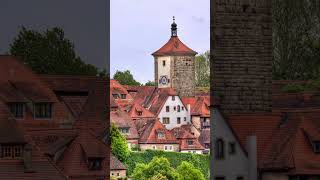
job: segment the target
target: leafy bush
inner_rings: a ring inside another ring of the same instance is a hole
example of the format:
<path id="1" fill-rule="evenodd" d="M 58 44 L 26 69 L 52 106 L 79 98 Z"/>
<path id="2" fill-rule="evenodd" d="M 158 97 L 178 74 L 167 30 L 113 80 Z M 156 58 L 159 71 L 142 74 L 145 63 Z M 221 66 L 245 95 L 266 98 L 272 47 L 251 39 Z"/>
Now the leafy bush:
<path id="1" fill-rule="evenodd" d="M 133 173 L 133 171 L 138 163 L 142 163 L 146 164 L 152 161 L 153 157 L 163 157 L 167 158 L 173 168 L 177 168 L 183 161 L 189 162 L 196 168 L 200 170 L 207 180 L 208 178 L 209 180 L 209 168 L 210 160 L 208 155 L 196 154 L 187 153 L 171 152 L 160 151 L 150 150 L 145 150 L 147 151 L 139 152 L 131 152 L 126 162 L 128 176 L 131 176 Z"/>
<path id="2" fill-rule="evenodd" d="M 297 84 L 287 84 L 289 85 L 284 85 L 286 86 L 282 87 L 282 91 L 288 93 L 294 93 L 303 92 L 305 89 L 305 87 L 301 85 Z"/>
<path id="3" fill-rule="evenodd" d="M 111 138 L 111 149 L 113 154 L 122 162 L 126 162 L 127 158 L 129 157 L 130 153 L 126 139 L 121 133 L 117 127 L 113 124 L 112 124 L 110 132 Z"/>

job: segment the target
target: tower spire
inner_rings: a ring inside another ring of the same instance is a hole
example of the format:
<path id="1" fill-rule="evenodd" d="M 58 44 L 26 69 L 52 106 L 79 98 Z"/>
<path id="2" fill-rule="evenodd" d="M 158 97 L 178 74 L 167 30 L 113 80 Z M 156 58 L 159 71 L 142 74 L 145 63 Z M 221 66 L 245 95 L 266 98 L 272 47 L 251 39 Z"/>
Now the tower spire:
<path id="1" fill-rule="evenodd" d="M 172 37 L 176 37 L 177 35 L 177 24 L 175 22 L 175 16 L 173 16 L 173 23 L 171 25 L 171 35 Z"/>

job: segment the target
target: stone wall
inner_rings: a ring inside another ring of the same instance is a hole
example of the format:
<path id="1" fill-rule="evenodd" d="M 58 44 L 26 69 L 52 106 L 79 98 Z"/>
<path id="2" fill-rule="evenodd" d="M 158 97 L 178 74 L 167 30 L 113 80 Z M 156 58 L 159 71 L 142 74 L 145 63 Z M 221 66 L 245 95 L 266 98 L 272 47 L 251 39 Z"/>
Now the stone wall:
<path id="1" fill-rule="evenodd" d="M 175 56 L 173 57 L 174 61 L 171 65 L 171 71 L 172 87 L 177 90 L 178 94 L 179 93 L 180 97 L 189 96 L 194 96 L 195 88 L 195 57 L 193 56 Z"/>
<path id="2" fill-rule="evenodd" d="M 220 97 L 221 108 L 225 113 L 258 112 L 266 112 L 271 111 L 271 91 L 272 69 L 272 29 L 271 0 L 216 0 L 211 2 L 211 47 L 214 51 L 211 51 L 212 57 L 211 70 L 211 87 L 215 96 Z"/>

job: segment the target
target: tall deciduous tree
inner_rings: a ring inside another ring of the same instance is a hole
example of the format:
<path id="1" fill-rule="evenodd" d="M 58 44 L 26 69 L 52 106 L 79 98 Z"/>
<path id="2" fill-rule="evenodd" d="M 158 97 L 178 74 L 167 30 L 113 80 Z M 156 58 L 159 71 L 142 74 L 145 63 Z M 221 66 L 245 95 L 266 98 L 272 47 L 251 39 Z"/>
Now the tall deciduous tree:
<path id="1" fill-rule="evenodd" d="M 273 79 L 316 79 L 320 77 L 320 5 L 320 1 L 316 0 L 300 0 L 296 1 L 288 0 L 273 0 L 273 43 L 274 47 L 273 74 Z"/>
<path id="2" fill-rule="evenodd" d="M 80 57 L 76 55 L 74 48 L 74 44 L 64 36 L 64 31 L 60 28 L 54 27 L 56 28 L 49 29 L 43 32 L 39 32 L 32 30 L 28 30 L 23 27 L 13 42 L 10 46 L 10 54 L 16 56 L 20 56 L 24 62 L 31 67 L 33 71 L 37 73 L 48 74 L 56 74 L 79 75 L 98 75 L 98 69 L 94 66 L 83 62 Z"/>
<path id="3" fill-rule="evenodd" d="M 117 80 L 120 84 L 125 85 L 131 85 L 140 86 L 141 84 L 134 79 L 133 76 L 129 70 L 125 70 L 127 71 L 116 71 L 116 72 L 113 77 L 113 79 Z"/>
<path id="4" fill-rule="evenodd" d="M 204 53 L 197 56 L 196 55 L 195 64 L 195 76 L 196 86 L 201 87 L 209 87 L 210 85 L 210 55 L 209 51 L 208 51 Z"/>

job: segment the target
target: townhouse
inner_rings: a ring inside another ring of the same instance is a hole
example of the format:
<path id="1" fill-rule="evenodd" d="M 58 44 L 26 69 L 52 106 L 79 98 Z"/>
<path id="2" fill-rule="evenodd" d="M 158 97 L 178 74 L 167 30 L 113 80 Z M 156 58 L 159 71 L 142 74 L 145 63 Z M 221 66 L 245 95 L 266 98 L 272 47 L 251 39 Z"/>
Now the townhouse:
<path id="1" fill-rule="evenodd" d="M 109 145 L 102 141 L 106 131 L 109 127 L 107 112 L 107 97 L 106 90 L 108 86 L 107 81 L 96 77 L 74 76 L 39 75 L 34 73 L 16 57 L 8 56 L 1 56 L 0 59 L 0 126 L 3 130 L 0 135 L 1 143 L 1 168 L 0 179 L 5 179 L 9 177 L 20 179 L 105 179 L 110 176 L 108 170 L 110 166 L 109 161 Z"/>

